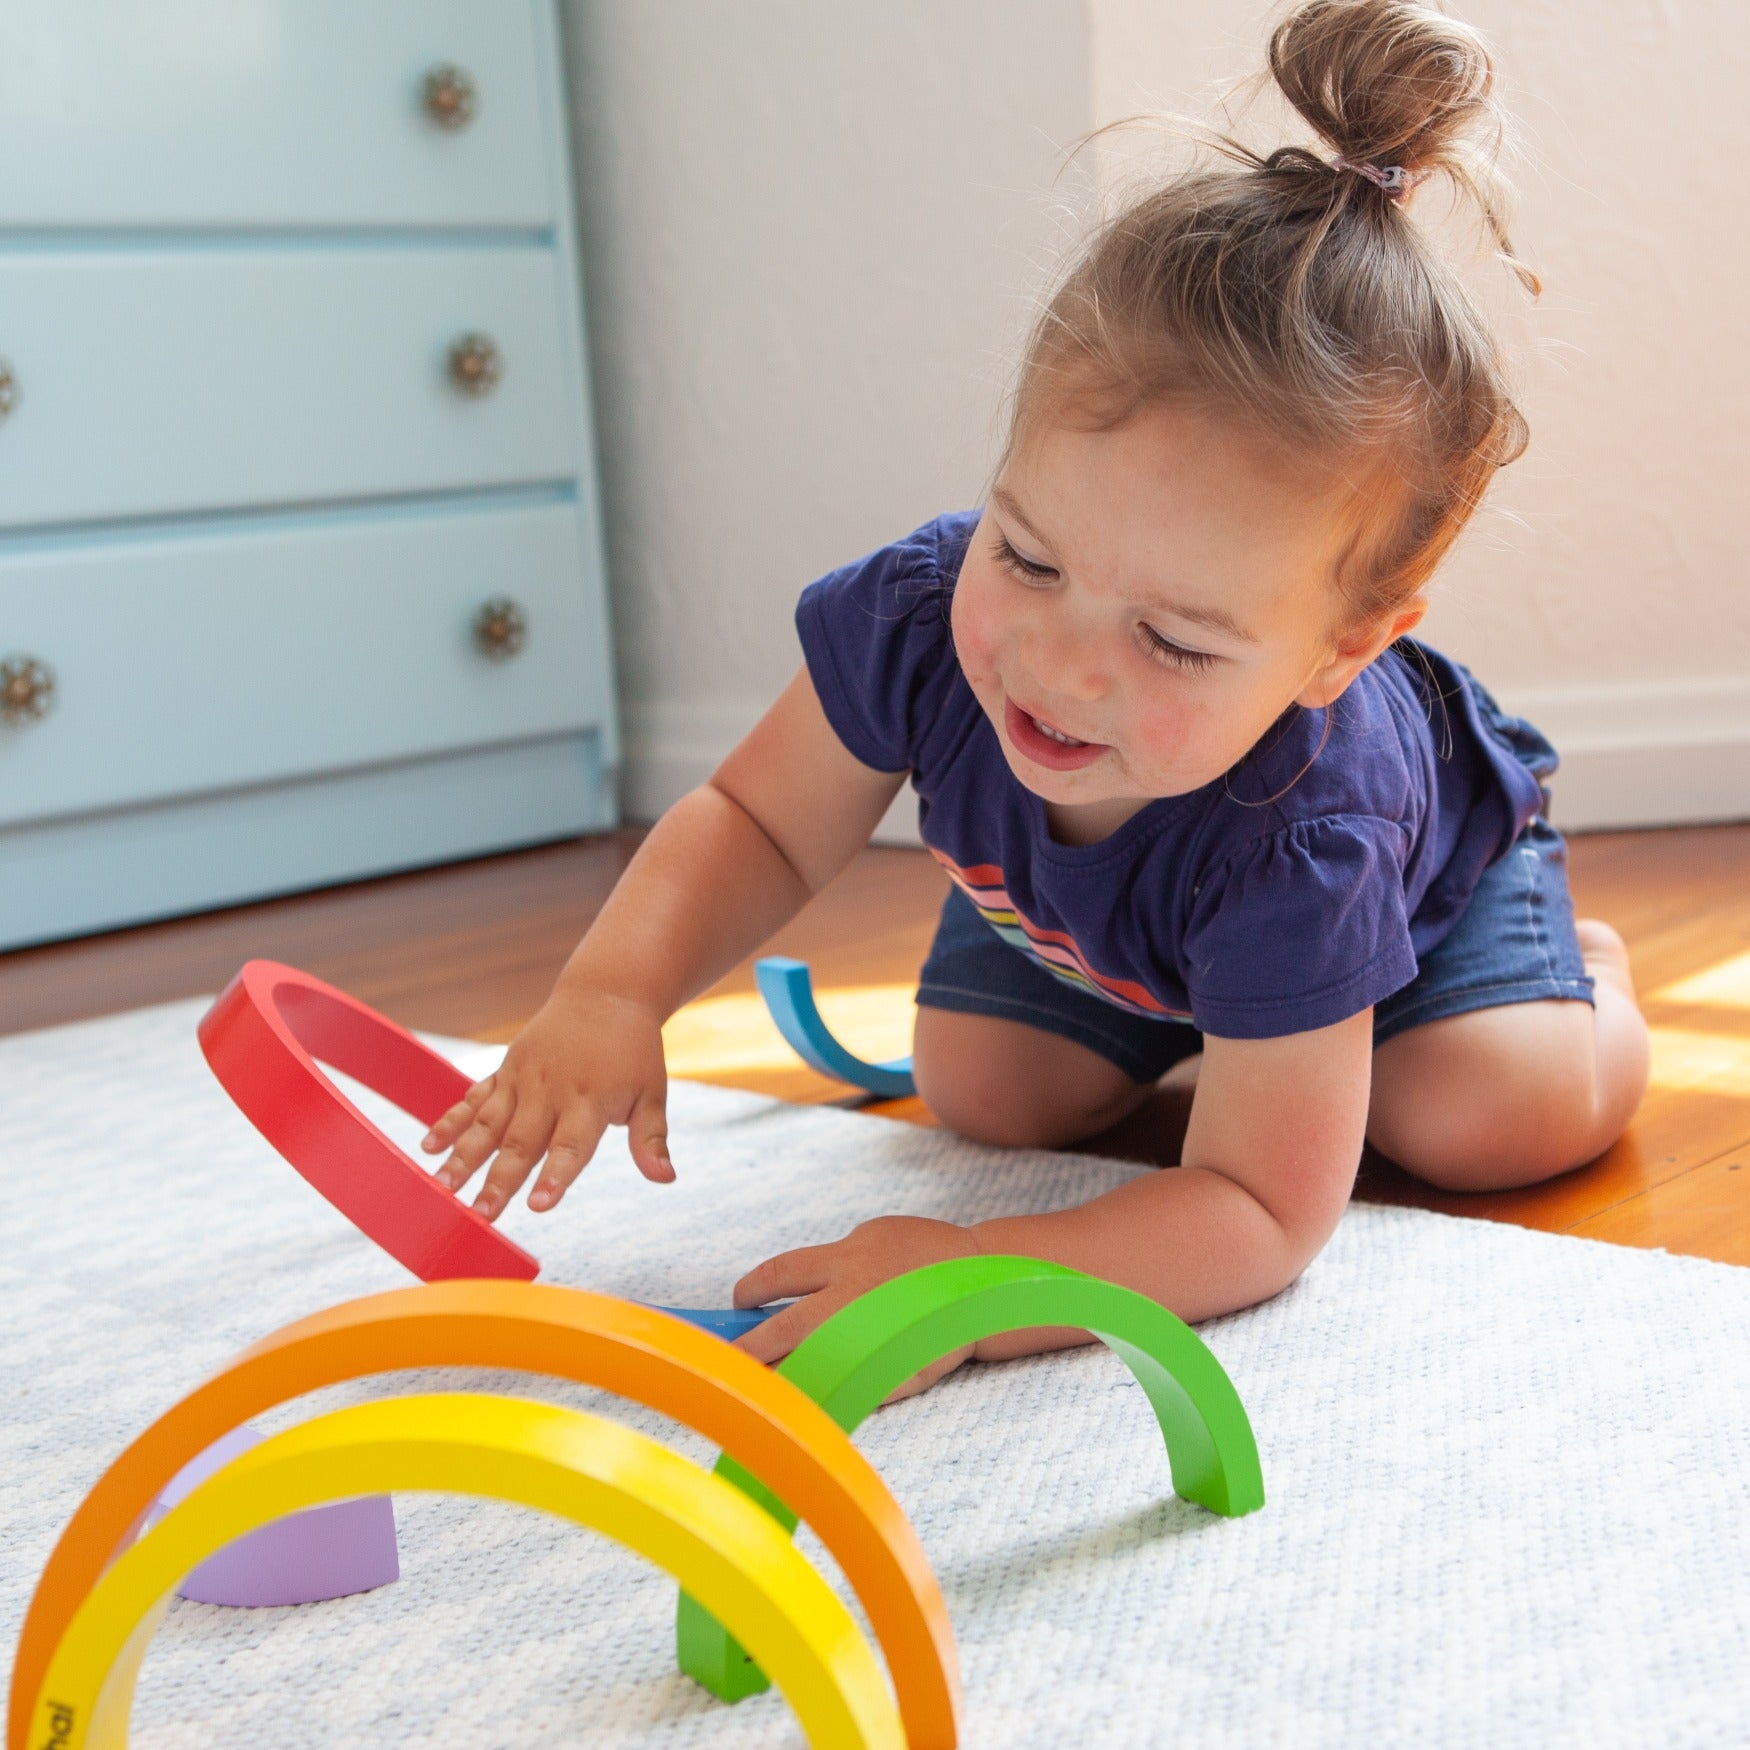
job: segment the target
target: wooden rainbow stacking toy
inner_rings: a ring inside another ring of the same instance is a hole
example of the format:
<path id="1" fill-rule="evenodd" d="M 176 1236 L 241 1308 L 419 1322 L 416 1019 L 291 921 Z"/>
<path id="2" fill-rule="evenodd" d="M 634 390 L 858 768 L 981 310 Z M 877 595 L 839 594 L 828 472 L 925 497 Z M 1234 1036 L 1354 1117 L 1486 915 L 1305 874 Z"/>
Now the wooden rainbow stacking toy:
<path id="1" fill-rule="evenodd" d="M 364 1118 L 315 1062 L 319 1056 L 429 1122 L 458 1098 L 459 1072 L 371 1010 L 292 969 L 253 961 L 216 1003 L 200 1030 L 211 1063 L 249 1116 L 313 1185 L 416 1274 L 450 1278 L 343 1303 L 263 1337 L 145 1428 L 94 1484 L 50 1553 L 25 1619 L 14 1663 L 6 1749 L 109 1750 L 125 1744 L 136 1674 L 170 1595 L 189 1570 L 256 1529 L 337 1500 L 407 1488 L 497 1497 L 563 1516 L 636 1549 L 680 1584 L 676 1649 L 683 1669 L 724 1700 L 777 1684 L 815 1746 L 948 1750 L 959 1741 L 960 1693 L 953 1638 L 939 1586 L 908 1520 L 848 1434 L 901 1383 L 946 1354 L 999 1332 L 1064 1324 L 1089 1330 L 1125 1359 L 1159 1419 L 1177 1493 L 1228 1517 L 1263 1504 L 1256 1443 L 1238 1395 L 1213 1355 L 1179 1319 L 1143 1296 L 1046 1261 L 998 1256 L 948 1260 L 889 1281 L 832 1315 L 773 1372 L 688 1317 L 579 1289 L 531 1282 L 538 1265 L 440 1187 Z M 392 1398 L 324 1414 L 240 1452 L 144 1532 L 146 1516 L 172 1477 L 252 1417 L 328 1384 L 436 1365 L 520 1370 L 599 1388 L 693 1427 L 723 1449 L 713 1474 L 613 1421 L 530 1400 L 467 1392 Z M 789 1536 L 800 1519 L 811 1526 L 853 1587 L 888 1667 Z"/>

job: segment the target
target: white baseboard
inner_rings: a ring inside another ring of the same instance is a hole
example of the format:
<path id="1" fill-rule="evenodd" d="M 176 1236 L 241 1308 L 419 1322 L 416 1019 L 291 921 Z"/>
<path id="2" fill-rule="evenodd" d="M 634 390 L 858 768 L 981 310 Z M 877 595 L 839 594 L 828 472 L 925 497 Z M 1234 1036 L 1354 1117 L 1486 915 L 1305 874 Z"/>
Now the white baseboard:
<path id="1" fill-rule="evenodd" d="M 698 706 L 626 703 L 623 708 L 624 758 L 621 780 L 622 812 L 629 821 L 650 824 L 685 793 L 704 781 L 736 742 L 752 726 L 768 701 L 751 700 Z"/>
<path id="2" fill-rule="evenodd" d="M 1557 747 L 1563 762 L 1553 784 L 1553 818 L 1564 830 L 1577 831 L 1750 820 L 1750 677 L 1701 677 L 1685 679 L 1500 690 L 1504 706 L 1531 719 Z M 757 718 L 766 701 L 752 700 L 691 707 L 631 707 L 628 712 L 623 807 L 629 820 L 649 821 L 709 775 L 723 755 Z M 903 789 L 875 836 L 877 843 L 917 845 L 915 795 Z"/>
<path id="3" fill-rule="evenodd" d="M 1502 704 L 1534 722 L 1559 750 L 1562 765 L 1552 784 L 1554 821 L 1565 830 L 1576 831 L 1714 823 L 1750 819 L 1750 677 L 1718 676 L 1541 688 L 1501 689 Z"/>

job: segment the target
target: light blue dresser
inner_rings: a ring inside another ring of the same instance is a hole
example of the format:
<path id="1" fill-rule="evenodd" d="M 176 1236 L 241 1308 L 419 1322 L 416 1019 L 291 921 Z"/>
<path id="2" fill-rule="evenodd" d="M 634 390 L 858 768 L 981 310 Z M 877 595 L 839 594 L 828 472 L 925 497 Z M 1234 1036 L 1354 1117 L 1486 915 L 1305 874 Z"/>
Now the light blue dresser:
<path id="1" fill-rule="evenodd" d="M 0 948 L 611 826 L 618 748 L 556 19 L 549 0 L 5 0 L 0 6 Z"/>

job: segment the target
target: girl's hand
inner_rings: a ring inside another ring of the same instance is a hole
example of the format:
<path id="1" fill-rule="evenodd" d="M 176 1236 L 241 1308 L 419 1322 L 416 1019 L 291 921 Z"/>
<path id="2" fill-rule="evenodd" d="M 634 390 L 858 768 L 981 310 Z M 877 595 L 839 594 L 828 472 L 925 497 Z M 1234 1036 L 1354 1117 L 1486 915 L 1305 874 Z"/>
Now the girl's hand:
<path id="1" fill-rule="evenodd" d="M 737 1340 L 738 1345 L 766 1364 L 779 1362 L 831 1314 L 868 1290 L 893 1277 L 930 1263 L 977 1254 L 982 1250 L 969 1230 L 941 1220 L 893 1215 L 862 1223 L 839 1242 L 796 1249 L 766 1260 L 736 1283 L 732 1299 L 736 1307 L 751 1307 L 794 1296 L 804 1297 Z M 930 1366 L 892 1394 L 891 1401 L 919 1393 L 972 1357 L 975 1347 L 966 1346 Z"/>
<path id="2" fill-rule="evenodd" d="M 546 1166 L 527 1200 L 531 1209 L 550 1210 L 592 1157 L 608 1124 L 627 1125 L 632 1156 L 640 1171 L 654 1183 L 676 1178 L 668 1153 L 665 1107 L 666 1075 L 659 1018 L 639 1004 L 599 990 L 561 989 L 554 994 L 511 1044 L 500 1070 L 478 1083 L 430 1129 L 421 1146 L 429 1153 L 452 1151 L 434 1177 L 457 1192 L 496 1154 L 473 1207 L 490 1221 L 496 1218 L 545 1154 Z"/>

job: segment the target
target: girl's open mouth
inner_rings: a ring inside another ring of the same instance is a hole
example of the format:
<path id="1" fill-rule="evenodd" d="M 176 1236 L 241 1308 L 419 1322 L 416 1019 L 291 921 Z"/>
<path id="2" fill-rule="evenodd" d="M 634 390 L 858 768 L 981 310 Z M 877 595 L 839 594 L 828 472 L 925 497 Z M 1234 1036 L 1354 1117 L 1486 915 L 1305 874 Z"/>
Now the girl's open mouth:
<path id="1" fill-rule="evenodd" d="M 1089 765 L 1107 752 L 1107 744 L 1078 740 L 1024 710 L 1011 699 L 1005 699 L 1005 730 L 1011 744 L 1028 760 L 1053 770 L 1073 770 Z"/>

